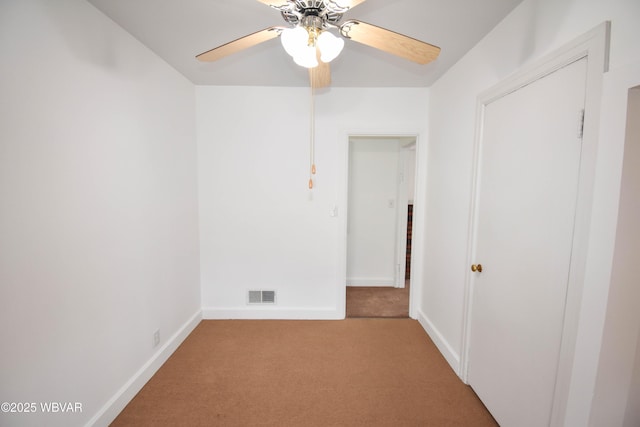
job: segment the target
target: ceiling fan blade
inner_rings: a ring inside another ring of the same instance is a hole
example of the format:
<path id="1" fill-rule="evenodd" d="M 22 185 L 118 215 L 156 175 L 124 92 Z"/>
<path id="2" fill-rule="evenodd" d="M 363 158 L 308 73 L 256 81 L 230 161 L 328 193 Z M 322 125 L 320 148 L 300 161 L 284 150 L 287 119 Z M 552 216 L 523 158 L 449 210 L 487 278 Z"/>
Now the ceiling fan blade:
<path id="1" fill-rule="evenodd" d="M 343 36 L 354 41 L 373 47 L 420 64 L 425 64 L 437 58 L 440 52 L 440 48 L 422 41 L 373 25 L 360 21 L 354 20 L 350 20 L 343 23 L 340 27 L 340 31 Z"/>
<path id="2" fill-rule="evenodd" d="M 274 38 L 278 37 L 284 28 L 282 27 L 270 27 L 265 29 L 240 38 L 195 56 L 198 60 L 208 62 L 215 61 L 219 59 L 256 45 Z"/>
<path id="3" fill-rule="evenodd" d="M 312 88 L 316 89 L 330 86 L 331 82 L 331 73 L 330 64 L 322 62 L 318 59 L 318 66 L 313 68 L 309 68 L 309 72 L 310 84 Z"/>
<path id="4" fill-rule="evenodd" d="M 257 0 L 260 2 L 267 5 L 277 9 L 280 9 L 284 7 L 288 7 L 290 3 L 286 0 Z"/>

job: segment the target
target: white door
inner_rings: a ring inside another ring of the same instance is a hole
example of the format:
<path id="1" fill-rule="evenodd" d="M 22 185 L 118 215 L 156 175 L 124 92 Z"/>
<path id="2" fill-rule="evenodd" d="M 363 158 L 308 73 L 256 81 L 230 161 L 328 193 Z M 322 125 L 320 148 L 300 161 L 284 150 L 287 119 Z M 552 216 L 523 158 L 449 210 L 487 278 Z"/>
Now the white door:
<path id="1" fill-rule="evenodd" d="M 575 217 L 581 146 L 579 131 L 579 113 L 584 109 L 587 61 L 583 58 L 492 102 L 485 106 L 480 158 L 479 183 L 474 263 L 482 265 L 482 272 L 473 272 L 468 375 L 469 383 L 502 427 L 541 426 L 549 425 L 561 341 Z"/>

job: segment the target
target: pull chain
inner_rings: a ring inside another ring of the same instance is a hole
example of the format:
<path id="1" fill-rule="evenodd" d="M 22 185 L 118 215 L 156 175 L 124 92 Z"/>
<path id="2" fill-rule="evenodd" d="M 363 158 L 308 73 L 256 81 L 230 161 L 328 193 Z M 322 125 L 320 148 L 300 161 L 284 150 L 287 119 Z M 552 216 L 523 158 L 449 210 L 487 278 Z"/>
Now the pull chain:
<path id="1" fill-rule="evenodd" d="M 310 175 L 308 185 L 310 190 L 312 190 L 314 186 L 313 175 L 317 174 L 316 173 L 315 158 L 315 126 L 314 97 L 315 93 L 314 88 L 312 83 L 311 86 L 311 96 L 310 115 L 311 113 L 310 122 Z M 314 72 L 312 68 L 312 72 Z"/>

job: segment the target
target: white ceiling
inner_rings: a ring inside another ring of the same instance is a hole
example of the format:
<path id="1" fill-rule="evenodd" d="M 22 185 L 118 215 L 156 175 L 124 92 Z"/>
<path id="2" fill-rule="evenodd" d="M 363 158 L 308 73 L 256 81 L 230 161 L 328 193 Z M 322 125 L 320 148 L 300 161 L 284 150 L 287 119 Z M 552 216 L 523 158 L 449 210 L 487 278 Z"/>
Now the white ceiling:
<path id="1" fill-rule="evenodd" d="M 203 63 L 195 59 L 195 55 L 248 34 L 275 25 L 286 25 L 279 12 L 255 0 L 88 0 L 195 84 L 210 85 L 309 86 L 307 70 L 297 66 L 285 52 L 277 38 L 211 63 Z M 344 51 L 332 63 L 332 87 L 428 87 L 453 65 L 516 6 L 521 0 L 368 0 L 346 13 L 343 19 L 358 19 L 439 46 L 442 50 L 438 60 L 426 65 L 419 65 L 346 39 Z"/>

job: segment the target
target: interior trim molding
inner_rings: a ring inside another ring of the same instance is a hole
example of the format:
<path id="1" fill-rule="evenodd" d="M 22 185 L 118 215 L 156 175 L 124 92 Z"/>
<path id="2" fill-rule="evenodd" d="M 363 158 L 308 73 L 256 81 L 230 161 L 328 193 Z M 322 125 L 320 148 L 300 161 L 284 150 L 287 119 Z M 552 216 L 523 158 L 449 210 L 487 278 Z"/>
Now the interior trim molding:
<path id="1" fill-rule="evenodd" d="M 335 307 L 314 308 L 296 307 L 285 308 L 276 306 L 260 307 L 251 306 L 253 307 L 238 307 L 234 308 L 212 307 L 204 307 L 202 311 L 203 319 L 208 320 L 290 320 L 343 320 L 346 314 Z"/>
<path id="2" fill-rule="evenodd" d="M 421 310 L 417 310 L 417 320 L 434 343 L 445 359 L 456 373 L 460 376 L 460 358 L 453 348 L 435 326 Z"/>
<path id="3" fill-rule="evenodd" d="M 85 426 L 109 426 L 126 406 L 174 352 L 180 345 L 202 320 L 202 313 L 199 309 L 165 343 L 106 403 L 88 422 Z"/>

